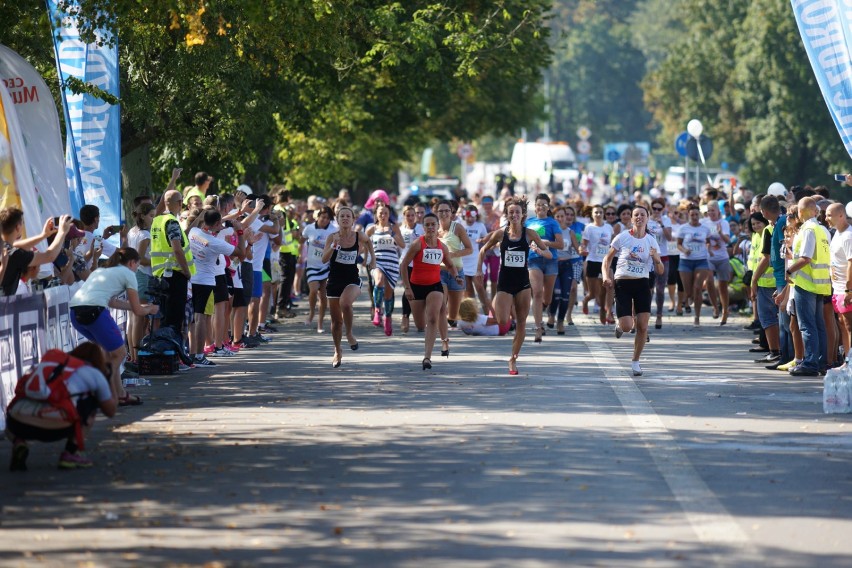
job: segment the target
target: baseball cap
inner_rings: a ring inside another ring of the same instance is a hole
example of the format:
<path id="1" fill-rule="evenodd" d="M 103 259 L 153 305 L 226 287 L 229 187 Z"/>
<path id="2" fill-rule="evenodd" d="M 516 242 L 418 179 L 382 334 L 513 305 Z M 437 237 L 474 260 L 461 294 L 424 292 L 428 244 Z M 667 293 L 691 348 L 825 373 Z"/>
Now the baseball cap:
<path id="1" fill-rule="evenodd" d="M 774 182 L 769 186 L 767 191 L 768 195 L 772 195 L 780 198 L 784 198 L 786 194 L 787 190 L 783 184 L 779 182 Z"/>
<path id="2" fill-rule="evenodd" d="M 245 184 L 242 184 L 236 188 L 236 192 L 241 192 L 248 196 L 253 194 L 251 187 Z"/>

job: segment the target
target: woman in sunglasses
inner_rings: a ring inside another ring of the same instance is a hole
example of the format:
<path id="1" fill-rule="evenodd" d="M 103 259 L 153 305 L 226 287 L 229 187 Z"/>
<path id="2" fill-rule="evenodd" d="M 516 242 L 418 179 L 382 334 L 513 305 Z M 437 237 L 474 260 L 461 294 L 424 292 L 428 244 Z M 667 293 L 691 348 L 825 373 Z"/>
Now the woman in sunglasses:
<path id="1" fill-rule="evenodd" d="M 662 329 L 663 308 L 665 301 L 665 292 L 668 281 L 669 259 L 668 243 L 672 237 L 672 224 L 669 218 L 663 214 L 666 204 L 665 199 L 657 198 L 652 201 L 651 208 L 651 218 L 647 224 L 647 232 L 654 236 L 657 241 L 659 254 L 664 267 L 663 273 L 657 276 L 655 272 L 650 272 L 651 287 L 656 296 L 656 316 L 655 329 Z"/>
<path id="2" fill-rule="evenodd" d="M 586 295 L 583 300 L 583 314 L 589 314 L 588 304 L 589 300 L 594 298 L 599 309 L 599 317 L 601 324 L 607 324 L 607 316 L 611 316 L 612 293 L 601 285 L 602 280 L 602 262 L 609 250 L 613 235 L 613 226 L 604 222 L 604 209 L 598 205 L 592 208 L 592 223 L 584 227 L 580 248 L 580 254 L 586 257 L 586 267 L 585 272 L 589 286 Z"/>

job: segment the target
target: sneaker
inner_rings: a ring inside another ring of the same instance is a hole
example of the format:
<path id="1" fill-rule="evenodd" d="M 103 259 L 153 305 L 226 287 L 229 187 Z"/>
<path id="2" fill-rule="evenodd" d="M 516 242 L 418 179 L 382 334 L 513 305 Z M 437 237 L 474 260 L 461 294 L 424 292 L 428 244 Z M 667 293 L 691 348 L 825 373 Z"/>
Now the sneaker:
<path id="1" fill-rule="evenodd" d="M 381 315 L 378 309 L 374 309 L 374 314 L 372 320 L 372 324 L 377 327 L 381 325 Z"/>
<path id="2" fill-rule="evenodd" d="M 212 345 L 205 346 L 202 352 L 206 355 L 212 354 L 215 350 L 215 345 L 210 344 Z"/>
<path id="3" fill-rule="evenodd" d="M 251 336 L 250 335 L 251 339 L 255 340 L 260 344 L 266 344 L 270 342 L 270 339 L 265 337 L 258 332 L 255 335 Z"/>
<path id="4" fill-rule="evenodd" d="M 195 368 L 194 364 L 187 365 L 182 362 L 179 362 L 178 368 L 178 372 L 186 372 L 190 370 Z"/>
<path id="5" fill-rule="evenodd" d="M 278 329 L 272 326 L 267 324 L 268 325 L 263 325 L 258 327 L 258 331 L 264 333 L 277 333 Z"/>
<path id="6" fill-rule="evenodd" d="M 768 364 L 777 362 L 780 360 L 781 356 L 780 352 L 774 352 L 774 353 L 770 351 L 765 357 L 759 359 L 755 359 L 754 362 L 760 364 Z"/>
<path id="7" fill-rule="evenodd" d="M 27 471 L 26 461 L 29 453 L 29 449 L 26 443 L 14 444 L 9 469 L 11 471 Z"/>
<path id="8" fill-rule="evenodd" d="M 58 465 L 59 469 L 68 469 L 66 470 L 74 469 L 89 468 L 93 466 L 93 462 L 81 451 L 73 452 L 64 451 L 60 456 Z"/>
<path id="9" fill-rule="evenodd" d="M 199 366 L 216 366 L 216 363 L 211 361 L 204 355 L 197 355 L 194 361 L 194 365 Z"/>
<path id="10" fill-rule="evenodd" d="M 386 336 L 392 336 L 393 331 L 392 326 L 392 321 L 390 317 L 388 316 L 384 316 L 383 320 L 384 328 L 384 332 Z"/>
<path id="11" fill-rule="evenodd" d="M 248 337 L 245 337 L 238 342 L 234 344 L 234 347 L 241 349 L 252 349 L 258 347 L 258 345 L 250 340 Z"/>
<path id="12" fill-rule="evenodd" d="M 265 323 L 268 324 L 277 324 L 281 322 L 275 317 L 271 315 L 267 317 Z"/>
<path id="13" fill-rule="evenodd" d="M 643 373 L 641 369 L 640 365 L 638 361 L 633 361 L 631 366 L 632 370 L 633 376 L 642 376 Z"/>
<path id="14" fill-rule="evenodd" d="M 777 367 L 777 370 L 782 371 L 788 371 L 792 369 L 797 365 L 797 361 L 794 359 L 789 362 L 784 364 Z"/>
<path id="15" fill-rule="evenodd" d="M 231 351 L 227 350 L 223 347 L 217 348 L 209 356 L 216 357 L 232 357 L 235 355 Z"/>
<path id="16" fill-rule="evenodd" d="M 619 325 L 616 325 L 615 328 L 615 336 L 617 339 L 622 337 L 623 333 L 624 333 L 622 329 L 621 329 Z"/>
<path id="17" fill-rule="evenodd" d="M 229 340 L 229 341 L 224 342 L 223 347 L 227 350 L 235 354 L 239 353 L 239 348 L 237 347 Z"/>

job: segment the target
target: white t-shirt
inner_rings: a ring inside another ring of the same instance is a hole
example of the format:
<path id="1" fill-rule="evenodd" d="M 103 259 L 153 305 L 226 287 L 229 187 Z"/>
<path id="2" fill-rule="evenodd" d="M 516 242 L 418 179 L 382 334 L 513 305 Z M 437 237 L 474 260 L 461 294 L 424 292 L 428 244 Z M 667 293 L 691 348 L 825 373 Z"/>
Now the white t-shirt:
<path id="1" fill-rule="evenodd" d="M 667 248 L 669 256 L 680 256 L 681 254 L 680 250 L 677 247 L 677 241 L 680 228 L 684 225 L 678 223 L 678 224 L 671 224 L 672 230 L 672 239 L 667 242 Z M 664 216 L 664 220 L 669 218 Z"/>
<path id="2" fill-rule="evenodd" d="M 84 237 L 83 237 L 75 250 L 75 254 L 83 257 L 92 248 L 92 244 L 96 236 L 92 232 L 84 231 Z M 102 244 L 102 255 L 108 258 L 112 256 L 118 248 L 108 241 L 100 237 Z"/>
<path id="3" fill-rule="evenodd" d="M 852 227 L 847 227 L 843 232 L 837 231 L 832 239 L 830 244 L 832 284 L 834 294 L 844 294 L 847 287 L 847 281 L 846 276 L 847 272 L 848 262 L 852 257 Z"/>
<path id="4" fill-rule="evenodd" d="M 647 234 L 640 239 L 633 236 L 627 230 L 618 234 L 612 241 L 611 247 L 616 250 L 617 261 L 615 273 L 615 278 L 648 278 L 649 274 L 648 269 L 652 249 L 659 250 L 655 236 Z"/>
<path id="5" fill-rule="evenodd" d="M 469 322 L 459 319 L 458 322 L 458 328 L 467 335 L 478 336 L 499 336 L 499 325 L 495 324 L 489 325 L 487 323 L 488 317 L 482 314 L 478 314 L 476 322 Z"/>
<path id="6" fill-rule="evenodd" d="M 306 226 L 301 235 L 306 239 L 305 244 L 307 245 L 306 260 L 307 266 L 314 268 L 321 268 L 328 265 L 328 263 L 322 263 L 322 257 L 327 239 L 332 234 L 338 232 L 338 229 L 330 223 L 325 229 L 318 227 L 315 222 Z"/>
<path id="7" fill-rule="evenodd" d="M 473 249 L 472 253 L 462 258 L 463 270 L 466 275 L 472 276 L 478 272 L 477 267 L 479 251 L 482 246 L 477 241 L 487 236 L 488 232 L 484 224 L 478 221 L 469 225 L 465 222 L 462 225 L 466 231 L 471 243 Z"/>
<path id="8" fill-rule="evenodd" d="M 271 226 L 274 224 L 270 221 L 263 221 L 257 217 L 249 227 L 256 233 L 262 236 L 257 242 L 252 245 L 252 251 L 253 257 L 251 262 L 254 272 L 261 272 L 263 269 L 263 263 L 269 242 L 269 233 L 260 232 L 260 228 L 264 226 Z"/>
<path id="9" fill-rule="evenodd" d="M 605 256 L 608 254 L 612 240 L 613 228 L 610 224 L 606 223 L 599 227 L 594 224 L 590 224 L 585 227 L 583 231 L 582 240 L 587 241 L 587 246 L 588 251 L 587 261 L 602 262 Z"/>
<path id="10" fill-rule="evenodd" d="M 710 237 L 709 258 L 712 260 L 723 260 L 729 258 L 724 240 L 722 239 L 722 235 L 726 235 L 730 236 L 730 227 L 728 221 L 720 218 L 718 221 L 713 221 L 708 218 L 705 218 L 700 222 L 707 227 L 709 231 Z"/>
<path id="11" fill-rule="evenodd" d="M 111 268 L 100 268 L 94 271 L 70 300 L 69 307 L 84 306 L 95 306 L 108 307 L 110 300 L 128 290 L 138 290 L 135 272 L 123 265 L 119 265 Z"/>
<path id="12" fill-rule="evenodd" d="M 669 255 L 669 251 L 668 242 L 665 236 L 665 229 L 672 226 L 670 219 L 663 215 L 660 222 L 653 219 L 649 219 L 647 225 L 647 232 L 653 235 L 657 241 L 660 256 L 664 257 Z"/>
<path id="13" fill-rule="evenodd" d="M 683 247 L 689 250 L 690 254 L 681 256 L 683 260 L 703 260 L 708 258 L 708 253 L 706 244 L 709 237 L 710 232 L 707 226 L 700 224 L 697 227 L 687 223 L 681 226 L 677 237 L 682 240 Z"/>
<path id="14" fill-rule="evenodd" d="M 127 238 L 128 240 L 128 246 L 134 248 L 138 252 L 140 243 L 145 240 L 150 240 L 151 236 L 148 230 L 141 229 L 137 226 L 133 226 L 128 232 Z M 138 268 L 138 271 L 151 276 L 152 274 L 152 268 L 149 266 L 144 266 L 140 264 Z M 150 260 L 150 256 L 151 250 L 149 241 L 148 246 L 146 251 L 145 258 Z"/>
<path id="15" fill-rule="evenodd" d="M 214 286 L 216 275 L 220 273 L 219 265 L 223 264 L 220 255 L 231 255 L 234 251 L 234 246 L 216 236 L 206 233 L 201 229 L 197 227 L 191 229 L 188 235 L 191 250 L 196 268 L 196 272 L 189 281 L 194 284 Z"/>

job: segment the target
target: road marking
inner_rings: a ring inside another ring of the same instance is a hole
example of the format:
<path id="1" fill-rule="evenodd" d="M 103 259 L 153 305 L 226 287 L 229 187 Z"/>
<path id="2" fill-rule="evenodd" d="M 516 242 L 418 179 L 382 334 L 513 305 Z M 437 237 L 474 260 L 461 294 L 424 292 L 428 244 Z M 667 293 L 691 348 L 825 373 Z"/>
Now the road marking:
<path id="1" fill-rule="evenodd" d="M 628 369 L 620 365 L 615 355 L 606 342 L 598 333 L 583 326 L 578 326 L 578 330 L 591 355 L 615 392 L 633 427 L 643 440 L 656 465 L 700 540 L 707 544 L 734 545 L 756 561 L 760 558 L 748 537 L 703 480 L 633 380 Z"/>

